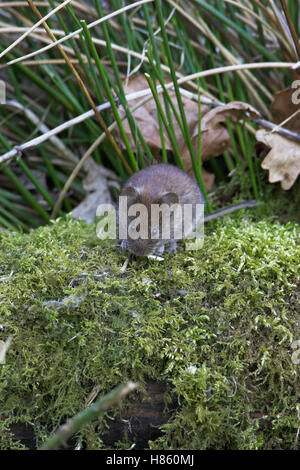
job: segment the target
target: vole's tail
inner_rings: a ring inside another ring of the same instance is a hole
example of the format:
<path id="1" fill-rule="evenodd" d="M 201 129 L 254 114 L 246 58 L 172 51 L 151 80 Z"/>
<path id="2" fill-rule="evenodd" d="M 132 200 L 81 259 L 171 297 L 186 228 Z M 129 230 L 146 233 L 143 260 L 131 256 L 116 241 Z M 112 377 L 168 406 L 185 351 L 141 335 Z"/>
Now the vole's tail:
<path id="1" fill-rule="evenodd" d="M 204 222 L 215 219 L 216 218 L 221 217 L 239 209 L 247 207 L 253 207 L 261 204 L 263 202 L 254 200 L 248 200 L 250 201 L 245 201 L 217 211 L 211 214 L 205 215 L 204 218 Z"/>

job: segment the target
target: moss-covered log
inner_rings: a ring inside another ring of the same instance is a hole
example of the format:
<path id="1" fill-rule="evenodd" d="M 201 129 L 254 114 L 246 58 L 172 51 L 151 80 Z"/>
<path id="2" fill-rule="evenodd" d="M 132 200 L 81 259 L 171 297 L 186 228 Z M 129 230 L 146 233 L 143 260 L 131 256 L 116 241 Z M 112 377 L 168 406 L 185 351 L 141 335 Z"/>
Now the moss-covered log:
<path id="1" fill-rule="evenodd" d="M 12 334 L 13 340 L 6 355 L 6 364 L 0 366 L 0 445 L 2 449 L 40 446 L 58 426 L 119 384 L 131 380 L 140 383 L 140 389 L 126 398 L 120 407 L 113 409 L 102 419 L 86 427 L 73 438 L 71 445 L 89 449 L 102 448 L 129 448 L 136 442 L 138 447 L 143 445 L 133 433 L 128 432 L 128 426 L 141 416 L 144 402 L 150 419 L 144 421 L 145 426 L 162 425 L 161 434 L 149 434 L 145 447 L 156 449 L 289 449 L 297 447 L 300 422 L 299 397 L 299 365 L 294 341 L 300 340 L 299 304 L 300 296 L 299 284 L 300 272 L 299 225 L 291 222 L 284 225 L 277 222 L 252 221 L 250 209 L 245 220 L 244 212 L 209 225 L 202 250 L 189 252 L 182 249 L 175 255 L 166 255 L 164 262 L 144 259 L 131 259 L 125 272 L 119 273 L 126 256 L 114 242 L 97 240 L 95 226 L 69 219 L 32 231 L 29 235 L 1 232 L 0 273 L 0 338 L 3 342 Z M 152 408 L 147 401 L 152 394 L 148 383 L 165 384 L 160 392 L 152 390 L 160 404 Z M 114 424 L 123 420 L 124 427 Z"/>

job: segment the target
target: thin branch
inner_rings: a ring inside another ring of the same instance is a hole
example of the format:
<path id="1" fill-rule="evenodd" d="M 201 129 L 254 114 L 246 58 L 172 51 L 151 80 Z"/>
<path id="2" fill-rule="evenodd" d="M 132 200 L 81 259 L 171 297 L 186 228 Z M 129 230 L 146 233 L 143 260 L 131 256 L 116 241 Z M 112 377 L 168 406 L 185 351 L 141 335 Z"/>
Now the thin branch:
<path id="1" fill-rule="evenodd" d="M 48 132 L 32 140 L 14 148 L 0 157 L 0 164 L 15 157 L 17 155 L 21 155 L 24 150 L 34 147 L 49 139 L 50 137 L 59 133 L 93 116 L 95 111 L 90 110 L 60 125 Z M 270 63 L 257 64 L 242 64 L 235 66 L 222 67 L 189 75 L 178 80 L 179 84 L 193 80 L 203 76 L 213 75 L 215 73 L 221 73 L 229 71 L 232 71 L 243 68 L 259 68 L 260 66 L 265 68 L 270 67 L 284 68 L 293 67 L 294 63 L 284 63 L 280 62 L 276 63 Z M 126 101 L 152 95 L 150 89 L 145 89 L 138 92 L 126 95 Z M 299 135 L 282 128 L 277 132 L 293 140 L 299 142 Z M 275 125 L 271 123 L 266 124 L 269 121 L 259 120 L 264 124 L 258 123 L 268 129 L 273 129 Z M 110 108 L 111 104 L 107 102 L 96 107 L 99 111 Z M 204 97 L 201 97 L 201 102 L 208 104 L 215 102 Z M 181 89 L 181 92 L 191 97 L 194 95 L 186 90 Z M 166 89 L 172 88 L 173 84 L 171 82 L 165 85 Z M 158 93 L 162 93 L 162 87 L 158 85 L 157 90 Z"/>
<path id="2" fill-rule="evenodd" d="M 17 155 L 21 155 L 27 149 L 35 147 L 67 129 L 77 124 L 86 120 L 94 115 L 94 111 L 92 109 L 54 128 L 47 132 L 45 132 L 41 135 L 19 146 L 15 146 L 11 151 L 7 152 L 0 157 L 0 164 L 13 158 Z M 111 107 L 111 103 L 107 102 L 102 104 L 97 107 L 98 111 L 102 111 Z"/>
<path id="3" fill-rule="evenodd" d="M 278 125 L 263 119 L 255 119 L 251 122 L 253 122 L 266 129 L 277 133 L 290 140 L 300 143 L 300 134 L 291 131 L 282 127 L 278 127 Z"/>
<path id="4" fill-rule="evenodd" d="M 49 128 L 43 123 L 40 117 L 36 115 L 33 111 L 29 109 L 22 104 L 15 100 L 6 102 L 6 106 L 11 107 L 20 111 L 22 111 L 29 121 L 33 123 L 35 127 L 35 132 L 37 130 L 46 134 L 49 132 Z M 49 139 L 53 145 L 59 149 L 67 159 L 73 162 L 73 163 L 77 163 L 78 157 L 71 152 L 65 145 L 61 140 L 54 136 L 50 136 Z"/>
<path id="5" fill-rule="evenodd" d="M 60 427 L 54 436 L 44 443 L 40 450 L 55 450 L 66 443 L 67 439 L 80 430 L 84 426 L 94 419 L 100 416 L 111 407 L 121 401 L 128 393 L 137 388 L 138 384 L 131 382 L 127 382 L 127 383 L 116 388 L 108 394 L 103 397 L 90 407 L 79 413 Z"/>

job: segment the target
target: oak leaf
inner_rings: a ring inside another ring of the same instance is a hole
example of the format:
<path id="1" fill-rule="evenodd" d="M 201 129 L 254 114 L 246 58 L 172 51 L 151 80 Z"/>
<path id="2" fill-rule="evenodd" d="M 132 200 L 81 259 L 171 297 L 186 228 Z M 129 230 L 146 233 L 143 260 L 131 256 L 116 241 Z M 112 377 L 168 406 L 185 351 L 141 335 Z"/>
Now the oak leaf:
<path id="1" fill-rule="evenodd" d="M 297 143 L 287 139 L 276 133 L 269 133 L 264 130 L 259 130 L 256 134 L 256 139 L 271 149 L 261 164 L 262 168 L 269 171 L 269 183 L 281 182 L 282 189 L 286 190 L 290 189 L 296 180 L 300 172 L 300 145 Z"/>
<path id="2" fill-rule="evenodd" d="M 237 101 L 233 101 L 233 102 L 223 105 L 218 106 L 213 109 L 208 111 L 201 119 L 201 155 L 203 161 L 207 160 L 212 157 L 222 154 L 230 145 L 230 137 L 226 128 L 219 124 L 225 123 L 227 119 L 234 123 L 240 120 L 245 116 L 249 119 L 254 119 L 260 117 L 260 114 L 251 106 L 249 104 Z M 186 165 L 188 172 L 192 165 L 187 148 L 185 147 L 182 151 L 182 157 Z M 195 152 L 197 152 L 198 138 L 198 123 L 192 131 L 192 141 Z"/>
<path id="3" fill-rule="evenodd" d="M 270 108 L 273 117 L 273 121 L 278 124 L 284 121 L 298 111 L 299 111 L 293 118 L 287 121 L 284 125 L 284 127 L 292 131 L 296 132 L 300 132 L 300 101 L 299 99 L 300 81 L 294 81 L 292 87 L 284 89 L 276 93 L 275 92 L 274 100 L 271 105 Z"/>

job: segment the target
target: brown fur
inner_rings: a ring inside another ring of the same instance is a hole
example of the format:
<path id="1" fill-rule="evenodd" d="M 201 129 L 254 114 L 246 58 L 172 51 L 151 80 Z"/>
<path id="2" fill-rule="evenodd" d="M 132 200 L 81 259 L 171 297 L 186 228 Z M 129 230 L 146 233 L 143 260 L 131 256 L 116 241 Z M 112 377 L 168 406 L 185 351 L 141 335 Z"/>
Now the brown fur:
<path id="1" fill-rule="evenodd" d="M 162 229 L 162 227 L 155 227 L 151 226 L 151 208 L 153 204 L 166 204 L 169 206 L 176 203 L 183 207 L 184 204 L 192 204 L 194 209 L 195 204 L 204 204 L 204 199 L 201 191 L 196 181 L 190 176 L 182 170 L 170 164 L 157 164 L 139 171 L 131 176 L 126 183 L 120 195 L 121 196 L 127 196 L 128 208 L 132 205 L 137 203 L 142 204 L 147 208 L 148 214 L 148 239 L 132 239 L 129 234 L 127 240 L 121 240 L 121 246 L 125 249 L 137 255 L 144 256 L 152 254 L 162 254 L 166 246 L 171 251 L 176 251 L 176 242 L 172 232 L 174 228 L 174 218 L 171 222 L 171 229 L 170 238 L 166 239 L 153 239 L 151 236 L 152 230 L 158 228 Z M 129 228 L 135 217 L 128 217 L 128 224 Z M 182 224 L 182 220 L 178 221 Z"/>

